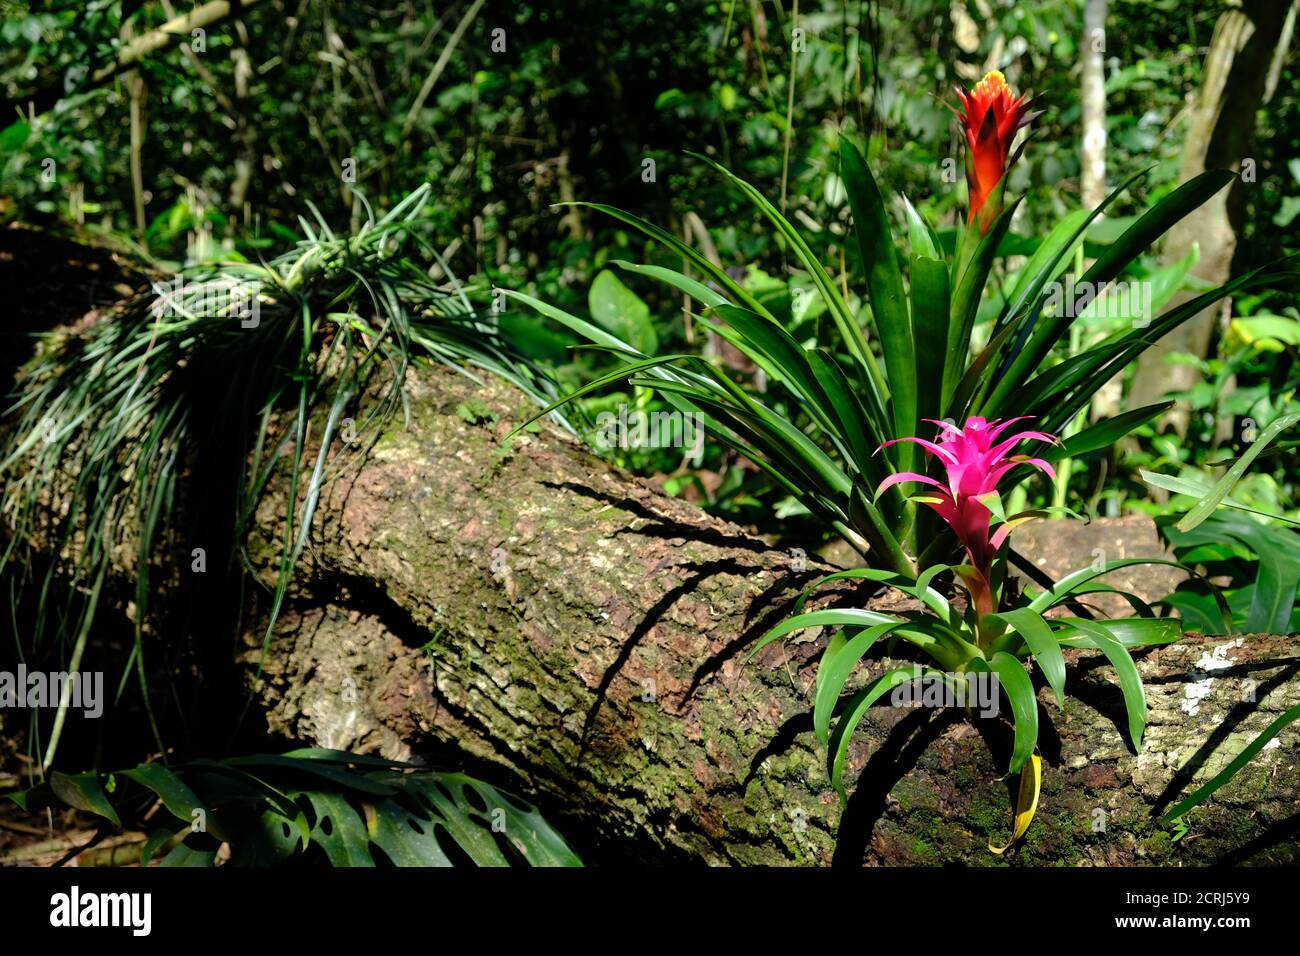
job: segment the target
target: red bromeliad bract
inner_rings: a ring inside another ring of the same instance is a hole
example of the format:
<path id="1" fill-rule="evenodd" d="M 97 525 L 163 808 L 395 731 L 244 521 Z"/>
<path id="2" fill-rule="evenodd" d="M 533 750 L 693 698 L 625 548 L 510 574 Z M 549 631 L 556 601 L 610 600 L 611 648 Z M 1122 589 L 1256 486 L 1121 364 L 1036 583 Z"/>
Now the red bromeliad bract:
<path id="1" fill-rule="evenodd" d="M 1016 132 L 1031 121 L 1038 113 L 1030 113 L 1028 96 L 1015 97 L 1001 72 L 995 70 L 990 72 L 969 92 L 957 87 L 956 92 L 962 104 L 962 111 L 957 114 L 962 124 L 968 146 L 966 165 L 970 203 L 968 222 L 973 221 L 984 209 L 995 188 L 1006 172 L 1009 151 Z M 989 213 L 980 217 L 980 232 L 985 233 L 999 210 L 990 207 Z"/>
<path id="2" fill-rule="evenodd" d="M 992 512 L 980 498 L 997 492 L 997 483 L 1016 466 L 1026 464 L 1039 468 L 1054 478 L 1054 469 L 1044 459 L 1010 454 L 1011 450 L 1022 441 L 1030 438 L 1055 443 L 1056 437 L 1037 431 L 1022 431 L 998 440 L 1010 426 L 1028 416 L 1001 421 L 972 416 L 961 429 L 948 422 L 934 422 L 941 431 L 938 443 L 914 437 L 905 437 L 884 442 L 881 448 L 903 441 L 918 444 L 943 464 L 947 474 L 947 485 L 923 474 L 902 472 L 888 476 L 877 489 L 878 494 L 898 483 L 917 482 L 939 489 L 939 497 L 921 499 L 950 526 L 967 551 L 973 566 L 986 582 L 994 556 L 1018 521 L 1007 521 L 990 535 Z"/>

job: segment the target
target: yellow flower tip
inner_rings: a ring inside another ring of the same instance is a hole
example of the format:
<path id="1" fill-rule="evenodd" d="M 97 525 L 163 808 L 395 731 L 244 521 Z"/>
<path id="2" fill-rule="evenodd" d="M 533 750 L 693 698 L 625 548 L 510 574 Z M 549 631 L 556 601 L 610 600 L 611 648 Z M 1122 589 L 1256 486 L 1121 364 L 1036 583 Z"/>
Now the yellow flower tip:
<path id="1" fill-rule="evenodd" d="M 992 70 L 987 73 L 979 82 L 976 87 L 976 92 L 991 95 L 996 93 L 1008 86 L 1004 74 L 998 70 Z"/>

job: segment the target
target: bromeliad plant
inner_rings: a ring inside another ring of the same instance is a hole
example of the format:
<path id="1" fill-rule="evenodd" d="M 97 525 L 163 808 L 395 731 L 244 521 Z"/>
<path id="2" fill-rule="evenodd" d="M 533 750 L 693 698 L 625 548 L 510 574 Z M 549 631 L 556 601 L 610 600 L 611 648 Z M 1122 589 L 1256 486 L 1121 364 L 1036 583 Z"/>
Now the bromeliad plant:
<path id="1" fill-rule="evenodd" d="M 702 305 L 704 323 L 753 361 L 767 384 L 763 391 L 747 389 L 728 368 L 697 354 L 648 355 L 606 329 L 520 292 L 502 292 L 567 327 L 618 360 L 620 366 L 567 396 L 558 405 L 619 383 L 653 388 L 678 410 L 702 415 L 711 434 L 763 468 L 772 481 L 857 549 L 869 566 L 910 577 L 959 553 L 958 539 L 941 521 L 891 486 L 879 497 L 873 493 L 889 476 L 914 470 L 918 461 L 916 444 L 904 442 L 874 451 L 894 436 L 914 435 L 922 419 L 969 420 L 1032 416 L 1045 431 L 1061 433 L 1101 386 L 1164 334 L 1226 296 L 1296 274 L 1295 264 L 1255 271 L 1173 308 L 1144 326 L 1120 329 L 1083 351 L 1054 362 L 1054 349 L 1069 338 L 1076 303 L 1060 303 L 1059 281 L 1080 250 L 1087 230 L 1142 174 L 1125 182 L 1094 210 L 1073 212 L 1045 236 L 1012 281 L 983 348 L 971 349 L 976 317 L 1019 200 L 1003 201 L 1014 136 L 1032 119 L 1024 99 L 1013 96 L 1000 74 L 991 74 L 962 97 L 961 121 L 967 138 L 970 214 L 949 256 L 932 228 L 904 198 L 901 204 L 907 227 L 904 253 L 896 247 L 885 195 L 850 139 L 840 141 L 840 172 L 854 221 L 863 299 L 850 293 L 850 276 L 832 277 L 798 231 L 759 190 L 705 157 L 699 158 L 742 190 L 802 266 L 830 316 L 834 336 L 797 340 L 773 312 L 720 264 L 660 227 L 612 207 L 588 204 L 651 237 L 702 279 L 660 265 L 612 264 L 628 272 L 665 283 Z M 1232 181 L 1232 172 L 1211 170 L 1177 188 L 1137 218 L 1073 283 L 1075 289 L 1101 290 L 1123 273 L 1151 243 Z M 1104 448 L 1169 407 L 1163 403 L 1143 407 L 1083 429 L 1043 454 L 1049 462 Z M 1007 488 L 1032 475 L 1033 468 L 1017 466 L 1004 477 Z"/>
<path id="2" fill-rule="evenodd" d="M 1009 772 L 1022 772 L 1012 843 L 1024 833 L 1036 808 L 1040 778 L 1036 690 L 1022 662 L 1032 659 L 1062 706 L 1066 675 L 1062 646 L 1100 649 L 1116 670 L 1125 701 L 1130 739 L 1140 749 L 1146 718 L 1144 690 L 1129 649 L 1172 642 L 1182 635 L 1178 620 L 1156 617 L 1138 597 L 1125 594 L 1142 616 L 1105 622 L 1075 617 L 1045 617 L 1046 613 L 1085 593 L 1116 590 L 1094 579 L 1124 566 L 1150 563 L 1173 564 L 1156 558 L 1100 562 L 1069 575 L 1048 590 L 1008 600 L 1005 547 L 1012 530 L 1044 512 L 1003 513 L 998 484 L 1017 467 L 1028 466 L 1054 474 L 1047 460 L 1013 452 L 1024 441 L 1056 442 L 1054 436 L 1036 430 L 1004 435 L 1019 419 L 998 422 L 972 416 L 962 428 L 941 421 L 938 442 L 908 436 L 884 443 L 911 442 L 940 462 L 947 480 L 906 472 L 891 475 L 880 484 L 879 493 L 901 484 L 921 485 L 926 491 L 911 498 L 935 512 L 962 544 L 967 561 L 955 567 L 934 563 L 914 580 L 884 569 L 859 568 L 831 574 L 814 583 L 799 599 L 793 615 L 768 632 L 753 648 L 751 656 L 778 638 L 811 627 L 838 627 L 817 667 L 814 730 L 828 750 L 828 774 L 842 796 L 842 776 L 850 738 L 868 707 L 894 689 L 926 675 L 955 685 L 978 674 L 994 675 L 1010 704 L 1014 730 Z M 807 597 L 828 582 L 861 579 L 887 585 L 917 600 L 923 609 L 895 617 L 864 608 L 840 607 L 804 612 Z M 901 641 L 935 664 L 897 667 L 876 677 L 849 699 L 831 731 L 832 716 L 852 672 L 872 647 L 885 638 L 893 651 Z M 952 572 L 969 596 L 964 610 L 956 607 L 934 583 L 945 572 Z"/>
<path id="3" fill-rule="evenodd" d="M 1139 617 L 1102 623 L 1079 617 L 1047 617 L 1045 613 L 1086 593 L 1112 589 L 1095 578 L 1141 559 L 1094 563 L 1041 592 L 1014 599 L 1005 586 L 1007 536 L 1032 514 L 1004 515 L 999 494 L 1062 460 L 1110 445 L 1170 406 L 1152 404 L 1081 429 L 1030 458 L 1011 454 L 1017 443 L 1064 433 L 1100 388 L 1164 335 L 1222 298 L 1297 276 L 1297 257 L 1249 273 L 1062 357 L 1082 303 L 1061 300 L 1061 286 L 1099 295 L 1169 229 L 1228 185 L 1234 174 L 1211 170 L 1186 182 L 1144 211 L 1085 269 L 1061 283 L 1092 225 L 1143 173 L 1126 180 L 1096 208 L 1066 215 L 1007 282 L 984 346 L 972 348 L 977 315 L 1019 201 L 1004 196 L 1014 138 L 1034 117 L 997 72 L 961 95 L 960 119 L 968 146 L 969 214 L 949 256 L 932 228 L 904 198 L 905 252 L 896 248 L 885 196 L 853 142 L 841 139 L 839 170 L 854 222 L 863 299 L 851 295 L 848 274 L 833 278 L 798 231 L 759 190 L 705 157 L 698 157 L 737 186 L 767 220 L 804 270 L 831 319 L 834 337 L 796 339 L 776 315 L 719 264 L 660 227 L 612 207 L 588 204 L 656 240 L 704 280 L 660 265 L 613 264 L 635 275 L 659 280 L 701 304 L 708 327 L 754 362 L 766 386 L 749 390 L 728 369 L 697 354 L 647 355 L 608 330 L 522 293 L 502 290 L 611 354 L 620 366 L 572 393 L 553 407 L 621 382 L 653 389 L 680 411 L 700 415 L 713 435 L 762 468 L 775 483 L 857 549 L 866 565 L 822 580 L 859 579 L 892 586 L 918 600 L 925 610 L 894 617 L 861 607 L 803 611 L 804 602 L 760 643 L 812 626 L 838 627 L 819 666 L 814 726 L 829 749 L 831 779 L 839 786 L 849 737 L 867 708 L 893 687 L 931 672 L 954 682 L 981 672 L 995 674 L 1010 703 L 1015 726 L 1011 771 L 1022 772 L 1014 840 L 1028 827 L 1038 793 L 1038 705 L 1024 662 L 1032 657 L 1061 702 L 1065 679 L 1062 646 L 1100 649 L 1119 674 L 1133 746 L 1140 746 L 1146 718 L 1143 689 L 1130 649 L 1177 640 L 1181 626 L 1127 594 Z M 933 663 L 888 671 L 852 696 L 830 736 L 831 716 L 851 672 L 873 645 L 885 638 L 894 649 L 902 641 Z M 963 611 L 935 583 L 950 571 L 971 595 Z M 937 444 L 915 439 L 919 422 L 944 420 Z M 1032 418 L 1039 430 L 998 440 L 1012 421 Z M 920 468 L 920 451 L 929 452 L 948 476 L 944 482 Z M 919 483 L 927 493 L 908 498 L 902 488 Z"/>
<path id="4" fill-rule="evenodd" d="M 287 509 L 263 648 L 310 533 L 315 506 L 328 479 L 356 462 L 387 420 L 404 408 L 405 371 L 417 363 L 445 364 L 475 379 L 475 370 L 506 378 L 543 405 L 558 394 L 549 376 L 510 345 L 487 310 L 477 310 L 459 284 L 435 285 L 419 261 L 438 257 L 419 231 L 432 188 L 425 183 L 380 219 L 370 219 L 356 235 L 336 235 L 314 209 L 316 224 L 301 219 L 304 241 L 266 264 L 231 263 L 201 269 L 126 303 L 121 311 L 76 335 L 52 332 L 24 371 L 21 393 L 7 413 L 10 443 L 0 461 L 0 511 L 8 541 L 0 556 L 0 574 L 15 566 L 35 605 L 36 633 L 20 638 L 25 656 L 58 655 L 62 669 L 77 672 L 87 649 L 109 566 L 115 557 L 135 570 L 135 644 L 122 662 L 119 694 L 134 672 L 149 708 L 143 641 L 155 581 L 170 568 L 160 557 L 190 552 L 176 514 L 187 487 L 209 509 L 225 505 L 232 533 L 228 553 L 209 556 L 223 570 L 249 564 L 242 545 L 264 491 L 278 468 L 288 474 Z M 39 764 L 48 769 L 54 760 L 66 713 L 66 701 L 54 718 Z M 30 574 L 43 551 L 60 557 Z"/>

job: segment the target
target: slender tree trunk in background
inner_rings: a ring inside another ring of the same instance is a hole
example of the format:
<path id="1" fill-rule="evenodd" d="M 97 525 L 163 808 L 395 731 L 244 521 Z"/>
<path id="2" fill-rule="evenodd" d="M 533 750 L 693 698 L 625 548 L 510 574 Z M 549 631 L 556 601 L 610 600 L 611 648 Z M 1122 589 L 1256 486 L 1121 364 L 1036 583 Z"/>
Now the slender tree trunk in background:
<path id="1" fill-rule="evenodd" d="M 132 186 L 132 205 L 137 239 L 143 243 L 146 225 L 142 162 L 144 127 L 143 111 L 145 96 L 145 83 L 139 71 L 132 71 L 126 79 L 129 107 L 129 129 L 130 143 L 129 164 Z M 122 27 L 121 39 L 124 46 L 129 47 L 133 34 L 132 24 L 128 23 Z"/>
<path id="2" fill-rule="evenodd" d="M 1258 110 L 1277 51 L 1290 4 L 1282 0 L 1236 0 L 1218 19 L 1204 67 L 1203 81 L 1194 105 L 1180 171 L 1183 183 L 1208 169 L 1230 169 L 1242 173 L 1231 185 L 1177 224 L 1167 235 L 1163 251 L 1164 262 L 1178 261 L 1188 253 L 1193 243 L 1199 244 L 1200 258 L 1192 273 L 1216 285 L 1229 280 L 1243 222 L 1246 190 L 1257 185 L 1258 170 L 1247 161 Z M 1201 358 L 1208 354 L 1220 309 L 1216 306 L 1198 315 L 1164 338 L 1139 358 L 1130 389 L 1130 409 L 1161 400 L 1167 393 L 1189 390 L 1201 376 L 1196 366 L 1167 363 L 1170 353 L 1188 353 Z M 1168 420 L 1181 435 L 1187 431 L 1188 411 L 1178 407 Z M 1193 296 L 1182 292 L 1169 303 L 1169 309 Z"/>
<path id="3" fill-rule="evenodd" d="M 1264 103 L 1270 103 L 1277 87 L 1290 45 L 1298 15 L 1300 15 L 1300 0 L 1293 0 L 1287 14 L 1282 30 L 1282 34 L 1277 46 L 1267 79 L 1264 95 Z"/>
<path id="4" fill-rule="evenodd" d="M 1082 207 L 1089 210 L 1097 207 L 1107 196 L 1106 169 L 1107 133 L 1106 116 L 1105 73 L 1107 0 L 1087 0 L 1084 8 L 1082 51 L 1081 102 L 1082 113 L 1080 195 Z M 1092 400 L 1090 413 L 1094 421 L 1111 417 L 1121 409 L 1123 374 L 1114 377 L 1097 391 Z M 1060 476 L 1068 488 L 1068 470 Z"/>
<path id="5" fill-rule="evenodd" d="M 1084 208 L 1093 209 L 1104 200 L 1106 193 L 1106 151 L 1107 141 L 1104 63 L 1105 55 L 1105 24 L 1107 13 L 1107 0 L 1087 0 L 1084 13 L 1084 27 L 1082 73 L 1082 147 L 1081 198 Z"/>

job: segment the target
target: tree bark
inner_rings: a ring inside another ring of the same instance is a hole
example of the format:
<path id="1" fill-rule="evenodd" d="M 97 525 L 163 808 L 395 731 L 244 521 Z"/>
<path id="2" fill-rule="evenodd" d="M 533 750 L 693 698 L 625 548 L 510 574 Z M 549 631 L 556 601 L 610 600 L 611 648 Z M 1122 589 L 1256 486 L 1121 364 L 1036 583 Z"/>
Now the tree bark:
<path id="1" fill-rule="evenodd" d="M 1257 182 L 1258 171 L 1247 161 L 1256 118 L 1290 5 L 1282 0 L 1236 0 L 1218 19 L 1204 67 L 1204 78 L 1194 105 L 1180 169 L 1180 182 L 1185 182 L 1208 169 L 1232 169 L 1241 173 L 1233 183 L 1169 230 L 1162 257 L 1168 264 L 1184 258 L 1196 242 L 1201 253 L 1192 273 L 1218 286 L 1230 278 L 1244 215 L 1246 189 Z M 1140 356 L 1130 388 L 1129 407 L 1135 408 L 1159 401 L 1168 393 L 1189 390 L 1201 376 L 1194 365 L 1168 363 L 1171 352 L 1203 357 L 1208 353 L 1217 314 L 1231 306 L 1226 302 L 1204 311 L 1161 339 Z M 1187 410 L 1175 409 L 1168 418 L 1181 435 L 1187 428 Z M 1178 293 L 1168 305 L 1171 309 L 1193 297 L 1188 293 Z"/>
<path id="2" fill-rule="evenodd" d="M 824 637 L 769 647 L 745 665 L 746 647 L 784 613 L 796 588 L 826 568 L 811 567 L 688 505 L 613 470 L 549 429 L 506 447 L 501 439 L 528 411 L 522 397 L 494 383 L 479 387 L 443 372 L 412 380 L 412 427 L 392 427 L 362 468 L 330 491 L 298 600 L 278 625 L 265 672 L 253 682 L 275 732 L 329 746 L 444 761 L 454 749 L 536 797 L 595 860 L 769 864 L 995 862 L 988 841 L 1005 842 L 1010 815 L 1008 786 L 998 779 L 1009 755 L 1010 729 L 998 720 L 972 726 L 952 713 L 875 707 L 852 742 L 847 810 L 828 784 L 824 751 L 811 734 L 811 689 Z M 1294 802 L 1300 791 L 1294 734 L 1266 753 L 1210 807 L 1193 816 L 1193 833 L 1178 843 L 1151 818 L 1198 780 L 1215 771 L 1284 708 L 1300 701 L 1297 640 L 1259 636 L 1236 642 L 1195 639 L 1145 655 L 1141 666 L 1152 708 L 1146 744 L 1136 757 L 1124 741 L 1122 696 L 1098 655 L 1073 655 L 1070 698 L 1062 714 L 1041 694 L 1045 787 L 1037 818 L 1015 858 L 1028 863 L 1113 864 L 1296 860 Z M 252 554 L 266 554 L 285 502 L 272 497 L 264 505 Z M 244 662 L 251 672 L 260 655 L 260 631 L 253 630 Z M 1239 703 L 1251 685 L 1262 706 Z"/>
<path id="3" fill-rule="evenodd" d="M 1088 0 L 1085 5 L 1081 94 L 1082 114 L 1082 147 L 1081 198 L 1084 209 L 1093 209 L 1106 198 L 1106 146 L 1107 142 L 1105 84 L 1105 25 L 1107 13 L 1107 0 Z"/>

